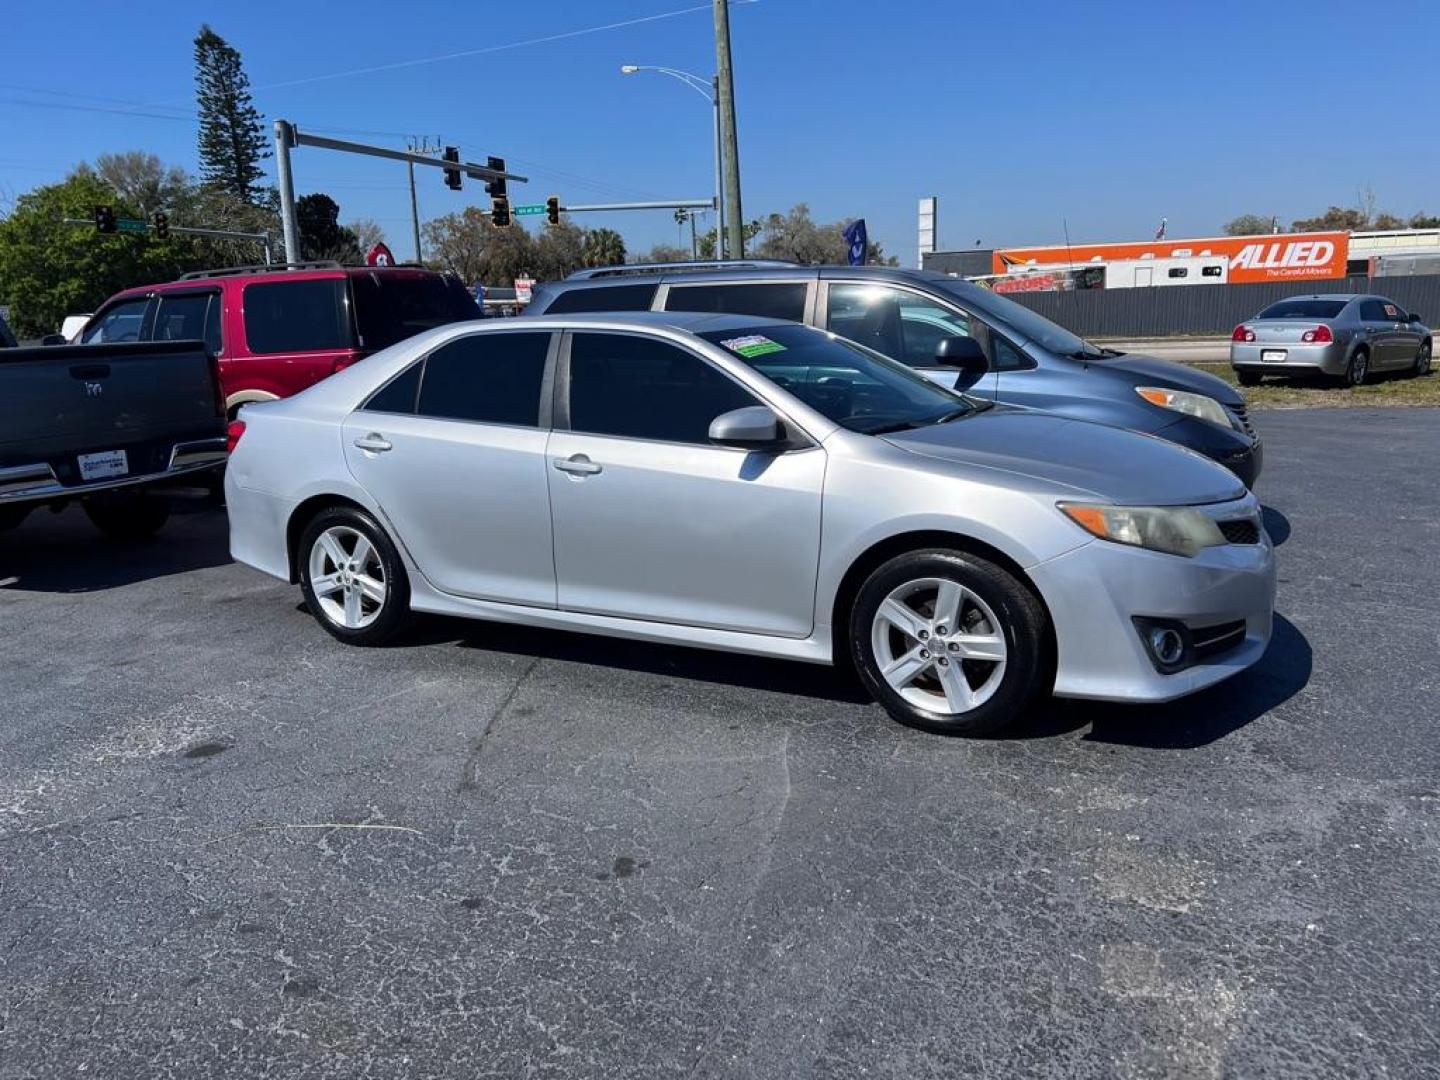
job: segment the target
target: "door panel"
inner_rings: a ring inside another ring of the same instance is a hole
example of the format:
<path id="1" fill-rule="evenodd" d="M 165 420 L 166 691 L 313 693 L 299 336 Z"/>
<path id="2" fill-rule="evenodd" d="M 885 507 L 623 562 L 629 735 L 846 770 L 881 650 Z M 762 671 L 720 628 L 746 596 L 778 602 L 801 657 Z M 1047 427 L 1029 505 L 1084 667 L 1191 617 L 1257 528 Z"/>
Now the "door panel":
<path id="1" fill-rule="evenodd" d="M 360 411 L 352 414 L 343 427 L 344 451 L 352 475 L 379 504 L 422 573 L 437 589 L 457 595 L 554 608 L 556 597 L 545 457 L 547 431 L 536 429 Z M 363 450 L 354 444 L 375 434 L 391 446 L 386 451 Z"/>
<path id="2" fill-rule="evenodd" d="M 716 447 L 632 440 L 557 430 L 550 436 L 548 475 L 553 513 L 558 601 L 561 609 L 802 638 L 812 631 L 820 531 L 820 514 L 825 455 L 819 448 L 779 455 L 754 454 Z M 582 456 L 589 461 L 584 472 L 566 472 L 557 467 Z"/>

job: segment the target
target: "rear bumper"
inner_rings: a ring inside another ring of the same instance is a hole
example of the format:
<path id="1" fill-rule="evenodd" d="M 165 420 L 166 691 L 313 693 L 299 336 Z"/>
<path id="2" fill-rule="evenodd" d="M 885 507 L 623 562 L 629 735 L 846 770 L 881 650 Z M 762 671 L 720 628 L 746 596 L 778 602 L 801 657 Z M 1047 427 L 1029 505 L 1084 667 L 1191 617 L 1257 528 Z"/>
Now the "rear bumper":
<path id="1" fill-rule="evenodd" d="M 262 491 L 241 486 L 237 481 L 235 469 L 226 474 L 225 491 L 230 533 L 230 551 L 233 559 L 287 582 L 291 579 L 290 554 L 288 550 L 288 523 L 295 504 Z"/>
<path id="2" fill-rule="evenodd" d="M 1211 548 L 1190 559 L 1098 540 L 1027 570 L 1050 610 L 1058 646 L 1055 691 L 1056 696 L 1139 702 L 1166 702 L 1220 682 L 1254 664 L 1265 653 L 1271 633 L 1276 576 L 1274 552 L 1263 530 L 1260 543 Z M 1207 629 L 1241 623 L 1245 631 L 1229 648 L 1170 675 L 1161 673 L 1147 650 L 1135 619 L 1183 622 L 1197 641 L 1205 639 Z"/>
<path id="3" fill-rule="evenodd" d="M 46 502 L 82 497 L 96 492 L 131 487 L 155 486 L 220 469 L 226 459 L 226 438 L 211 438 L 176 443 L 171 447 L 162 469 L 96 481 L 66 483 L 51 462 L 39 462 L 0 468 L 0 505 Z"/>
<path id="4" fill-rule="evenodd" d="M 1303 373 L 1321 373 L 1333 376 L 1344 375 L 1347 360 L 1347 346 L 1340 342 L 1321 344 L 1284 344 L 1240 343 L 1231 344 L 1230 355 L 1232 367 L 1238 370 Z M 1266 352 L 1284 352 L 1284 360 L 1265 361 L 1261 355 Z"/>

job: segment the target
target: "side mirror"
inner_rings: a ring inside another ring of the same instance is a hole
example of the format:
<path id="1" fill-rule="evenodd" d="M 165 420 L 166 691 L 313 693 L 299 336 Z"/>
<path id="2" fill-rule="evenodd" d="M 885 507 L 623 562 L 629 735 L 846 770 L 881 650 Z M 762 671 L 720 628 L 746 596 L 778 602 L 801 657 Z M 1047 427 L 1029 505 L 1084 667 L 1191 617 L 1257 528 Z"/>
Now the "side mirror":
<path id="1" fill-rule="evenodd" d="M 762 406 L 749 406 L 729 411 L 715 418 L 709 426 L 708 435 L 710 442 L 720 446 L 751 451 L 777 450 L 788 444 L 788 438 L 781 420 L 769 408 Z"/>
<path id="2" fill-rule="evenodd" d="M 989 362 L 976 339 L 963 336 L 953 336 L 942 339 L 936 346 L 935 361 L 940 366 L 959 369 L 960 373 L 954 389 L 963 391 L 975 385 L 989 370 Z"/>
<path id="3" fill-rule="evenodd" d="M 62 334 L 56 333 L 50 333 L 41 338 L 40 344 L 43 346 L 49 346 L 64 345 L 69 344 L 67 340 Z"/>

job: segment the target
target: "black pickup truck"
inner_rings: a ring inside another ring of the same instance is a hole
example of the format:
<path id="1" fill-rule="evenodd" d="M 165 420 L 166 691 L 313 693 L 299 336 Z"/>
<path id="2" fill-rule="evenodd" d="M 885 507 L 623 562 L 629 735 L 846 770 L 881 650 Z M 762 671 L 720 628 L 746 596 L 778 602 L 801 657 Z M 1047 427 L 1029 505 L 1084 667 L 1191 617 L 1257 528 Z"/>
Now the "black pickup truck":
<path id="1" fill-rule="evenodd" d="M 72 346 L 6 347 L 14 338 L 0 329 L 0 530 L 16 527 L 37 506 L 59 507 L 78 499 L 93 523 L 109 536 L 136 540 L 158 531 L 169 515 L 170 501 L 164 488 L 178 484 L 205 485 L 212 483 L 226 459 L 226 420 L 216 364 L 201 341 L 114 343 Z"/>

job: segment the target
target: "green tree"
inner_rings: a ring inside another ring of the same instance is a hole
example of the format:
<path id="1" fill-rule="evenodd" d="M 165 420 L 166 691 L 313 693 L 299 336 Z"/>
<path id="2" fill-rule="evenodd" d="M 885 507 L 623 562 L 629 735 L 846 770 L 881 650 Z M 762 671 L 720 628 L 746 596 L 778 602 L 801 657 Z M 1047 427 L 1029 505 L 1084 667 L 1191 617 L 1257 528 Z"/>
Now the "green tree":
<path id="1" fill-rule="evenodd" d="M 534 253 L 532 269 L 539 280 L 553 280 L 561 278 L 585 265 L 585 230 L 572 222 L 568 217 L 563 217 L 558 225 L 544 227 L 534 239 L 533 244 Z"/>
<path id="2" fill-rule="evenodd" d="M 1223 228 L 1225 235 L 1232 236 L 1240 236 L 1269 234 L 1274 231 L 1275 220 L 1272 216 L 1251 214 L 1243 214 L 1227 222 Z"/>
<path id="3" fill-rule="evenodd" d="M 1418 212 L 1411 217 L 1408 222 L 1408 227 L 1414 229 L 1427 229 L 1440 228 L 1440 217 L 1428 215 L 1423 212 Z"/>
<path id="4" fill-rule="evenodd" d="M 116 291 L 141 284 L 171 280 L 194 265 L 195 252 L 182 238 L 162 242 L 143 234 L 98 234 L 92 226 L 63 225 L 63 217 L 91 218 L 96 204 L 112 204 L 118 217 L 137 217 L 139 208 L 124 201 L 88 167 L 81 167 L 62 183 L 40 187 L 18 198 L 11 214 L 0 222 L 0 300 L 12 305 L 13 326 L 18 336 L 33 337 L 56 331 L 65 315 L 92 311 Z"/>
<path id="5" fill-rule="evenodd" d="M 802 203 L 795 206 L 785 215 L 772 213 L 762 220 L 761 238 L 751 251 L 756 257 L 788 260 L 808 265 L 821 264 L 845 264 L 848 260 L 849 246 L 844 237 L 844 231 L 854 219 L 844 219 L 826 224 L 814 222 L 807 205 Z M 867 245 L 866 262 L 872 264 L 886 264 L 886 258 L 878 242 L 870 241 Z M 888 262 L 893 265 L 897 261 L 892 258 Z"/>
<path id="6" fill-rule="evenodd" d="M 356 236 L 351 230 L 339 224 L 339 206 L 331 197 L 322 193 L 311 193 L 296 199 L 296 216 L 302 260 L 332 260 L 349 264 L 359 263 L 363 259 Z"/>
<path id="7" fill-rule="evenodd" d="M 183 169 L 165 165 L 157 155 L 142 150 L 101 154 L 96 160 L 95 169 L 100 180 L 114 190 L 119 199 L 135 208 L 142 217 L 149 217 L 158 211 L 171 211 L 187 194 L 191 185 Z"/>
<path id="8" fill-rule="evenodd" d="M 634 261 L 641 263 L 659 263 L 688 261 L 692 258 L 689 249 L 659 243 L 646 252 L 637 256 Z"/>
<path id="9" fill-rule="evenodd" d="M 709 232 L 699 236 L 697 245 L 700 259 L 715 259 L 717 230 L 713 227 Z M 751 242 L 762 230 L 762 224 L 758 219 L 744 225 L 743 234 L 746 247 L 748 252 Z M 726 232 L 728 237 L 733 235 L 733 226 L 727 224 Z"/>
<path id="10" fill-rule="evenodd" d="M 472 205 L 463 211 L 431 220 L 422 229 L 431 266 L 454 273 L 468 286 L 480 281 L 487 286 L 510 287 L 516 277 L 528 274 L 536 264 L 535 244 L 526 230 L 517 226 L 496 229 L 491 223 L 490 213 Z"/>
<path id="11" fill-rule="evenodd" d="M 269 156 L 269 147 L 259 113 L 252 103 L 248 78 L 243 69 L 239 53 L 207 25 L 203 25 L 194 42 L 196 89 L 199 118 L 199 156 L 204 181 L 243 201 L 259 205 L 266 198 L 260 161 Z"/>
<path id="12" fill-rule="evenodd" d="M 585 265 L 593 267 L 619 265 L 625 263 L 625 247 L 622 236 L 614 230 L 606 228 L 599 228 L 587 232 L 584 237 L 583 248 Z"/>
<path id="13" fill-rule="evenodd" d="M 1362 209 L 1335 206 L 1331 206 L 1323 214 L 1309 218 L 1298 219 L 1292 222 L 1292 231 L 1362 231 L 1370 226 L 1370 217 L 1368 212 Z"/>

